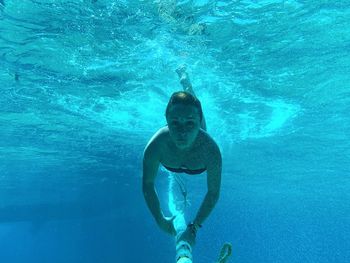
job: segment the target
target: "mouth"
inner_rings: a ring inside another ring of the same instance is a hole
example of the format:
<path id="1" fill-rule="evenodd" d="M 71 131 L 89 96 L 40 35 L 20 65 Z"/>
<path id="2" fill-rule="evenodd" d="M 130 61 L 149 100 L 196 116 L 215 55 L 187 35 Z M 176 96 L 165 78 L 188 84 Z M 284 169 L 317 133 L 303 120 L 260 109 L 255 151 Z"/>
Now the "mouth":
<path id="1" fill-rule="evenodd" d="M 176 142 L 177 145 L 182 147 L 187 145 L 187 142 L 184 140 L 177 140 L 177 144 Z"/>

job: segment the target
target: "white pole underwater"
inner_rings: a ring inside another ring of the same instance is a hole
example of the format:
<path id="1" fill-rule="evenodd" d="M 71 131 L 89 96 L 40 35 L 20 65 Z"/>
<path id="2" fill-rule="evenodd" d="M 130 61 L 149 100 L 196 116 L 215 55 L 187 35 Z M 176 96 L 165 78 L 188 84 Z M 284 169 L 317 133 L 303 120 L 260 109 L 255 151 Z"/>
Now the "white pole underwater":
<path id="1" fill-rule="evenodd" d="M 183 210 L 179 209 L 176 204 L 175 189 L 175 184 L 176 182 L 174 177 L 175 175 L 169 172 L 168 174 L 169 179 L 168 200 L 169 211 L 171 212 L 172 216 L 176 216 L 174 220 L 174 226 L 177 233 L 175 240 L 176 244 L 176 263 L 193 263 L 192 258 L 192 249 L 191 245 L 187 242 L 179 239 L 181 235 L 186 229 L 187 227 Z"/>

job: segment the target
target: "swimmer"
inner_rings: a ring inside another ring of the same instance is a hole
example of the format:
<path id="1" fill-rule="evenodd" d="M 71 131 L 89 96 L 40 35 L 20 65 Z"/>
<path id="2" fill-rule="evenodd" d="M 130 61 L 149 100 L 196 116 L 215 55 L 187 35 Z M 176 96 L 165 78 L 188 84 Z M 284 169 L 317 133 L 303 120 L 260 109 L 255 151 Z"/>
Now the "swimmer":
<path id="1" fill-rule="evenodd" d="M 174 218 L 165 217 L 161 209 L 157 193 L 155 187 L 155 181 L 160 164 L 170 171 L 177 173 L 185 173 L 193 176 L 207 171 L 207 192 L 201 205 L 194 219 L 188 224 L 187 228 L 182 234 L 179 239 L 187 242 L 192 246 L 194 245 L 197 232 L 201 227 L 214 208 L 219 198 L 221 182 L 222 160 L 221 154 L 218 146 L 211 136 L 206 131 L 206 125 L 202 110 L 201 104 L 194 92 L 184 65 L 176 70 L 184 91 L 181 91 L 173 93 L 166 108 L 165 114 L 167 125 L 156 132 L 145 147 L 143 158 L 143 192 L 147 205 L 160 228 L 167 233 L 173 236 L 177 234 L 173 224 Z"/>

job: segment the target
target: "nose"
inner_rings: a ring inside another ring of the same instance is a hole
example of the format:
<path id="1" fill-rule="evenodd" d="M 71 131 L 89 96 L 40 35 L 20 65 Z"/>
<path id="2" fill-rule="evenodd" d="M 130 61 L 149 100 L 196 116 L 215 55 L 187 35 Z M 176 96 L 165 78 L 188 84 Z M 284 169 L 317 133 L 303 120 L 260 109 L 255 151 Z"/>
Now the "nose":
<path id="1" fill-rule="evenodd" d="M 185 133 L 186 131 L 186 129 L 184 125 L 180 125 L 177 127 L 177 131 L 180 133 Z"/>
<path id="2" fill-rule="evenodd" d="M 179 129 L 178 131 L 180 135 L 185 136 L 186 136 L 188 132 L 186 128 L 184 126 L 180 128 Z"/>
<path id="3" fill-rule="evenodd" d="M 187 132 L 185 128 L 179 128 L 178 131 L 177 131 L 180 138 L 185 138 L 187 136 Z"/>

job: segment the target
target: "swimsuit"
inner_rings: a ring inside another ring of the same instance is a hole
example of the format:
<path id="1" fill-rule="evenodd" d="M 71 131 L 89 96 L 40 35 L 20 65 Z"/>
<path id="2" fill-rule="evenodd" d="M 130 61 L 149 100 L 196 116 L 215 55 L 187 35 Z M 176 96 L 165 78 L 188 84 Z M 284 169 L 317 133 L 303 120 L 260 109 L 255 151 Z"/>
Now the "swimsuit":
<path id="1" fill-rule="evenodd" d="M 191 174 L 191 175 L 203 173 L 205 170 L 206 172 L 206 168 L 199 169 L 195 170 L 191 170 L 184 167 L 182 168 L 174 168 L 168 167 L 164 165 L 163 165 L 166 169 L 172 172 L 179 173 L 184 173 Z"/>

